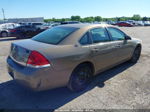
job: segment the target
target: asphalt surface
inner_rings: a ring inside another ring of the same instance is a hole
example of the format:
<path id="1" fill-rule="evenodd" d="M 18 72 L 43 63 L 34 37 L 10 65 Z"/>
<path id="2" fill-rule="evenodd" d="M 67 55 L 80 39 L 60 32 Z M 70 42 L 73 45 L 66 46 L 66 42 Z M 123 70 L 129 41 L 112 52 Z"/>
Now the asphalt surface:
<path id="1" fill-rule="evenodd" d="M 150 27 L 132 27 L 128 28 L 120 28 L 132 37 L 141 39 L 143 41 L 143 45 L 142 54 L 140 59 L 138 63 L 134 65 L 127 63 L 122 64 L 95 77 L 91 85 L 84 91 L 77 93 L 70 92 L 67 88 L 61 88 L 40 92 L 34 92 L 25 88 L 18 84 L 8 75 L 6 67 L 6 59 L 9 53 L 10 43 L 15 41 L 19 41 L 14 38 L 15 37 L 0 38 L 0 109 L 50 109 L 67 110 L 72 109 L 76 110 L 85 109 L 150 109 Z"/>

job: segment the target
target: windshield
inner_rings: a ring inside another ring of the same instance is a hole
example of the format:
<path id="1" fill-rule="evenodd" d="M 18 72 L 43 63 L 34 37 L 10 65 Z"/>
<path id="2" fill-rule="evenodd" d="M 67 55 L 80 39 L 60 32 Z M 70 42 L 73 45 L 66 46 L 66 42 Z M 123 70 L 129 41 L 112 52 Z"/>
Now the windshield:
<path id="1" fill-rule="evenodd" d="M 54 45 L 58 44 L 64 39 L 66 39 L 64 38 L 70 35 L 70 34 L 77 30 L 77 28 L 69 27 L 55 27 L 53 28 L 52 28 L 41 33 L 33 37 L 32 40 L 38 41 L 41 42 L 50 44 L 54 44 Z"/>

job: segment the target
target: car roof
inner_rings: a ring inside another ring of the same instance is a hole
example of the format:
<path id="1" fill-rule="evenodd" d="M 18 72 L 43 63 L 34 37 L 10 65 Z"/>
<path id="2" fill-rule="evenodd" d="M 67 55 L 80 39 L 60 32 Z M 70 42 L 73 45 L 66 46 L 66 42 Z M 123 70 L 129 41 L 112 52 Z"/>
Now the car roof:
<path id="1" fill-rule="evenodd" d="M 64 25 L 60 25 L 59 27 L 68 27 L 81 28 L 87 28 L 85 27 L 90 28 L 94 27 L 92 28 L 97 27 L 106 27 L 111 26 L 113 25 L 103 24 L 68 24 Z"/>
<path id="2" fill-rule="evenodd" d="M 63 25 L 57 26 L 61 28 L 62 27 L 71 27 L 79 29 L 77 30 L 70 35 L 58 44 L 62 45 L 69 45 L 67 44 L 73 45 L 76 41 L 77 43 L 79 39 L 90 29 L 101 27 L 107 27 L 109 26 L 114 27 L 112 25 L 102 24 L 66 24 L 68 25 Z"/>

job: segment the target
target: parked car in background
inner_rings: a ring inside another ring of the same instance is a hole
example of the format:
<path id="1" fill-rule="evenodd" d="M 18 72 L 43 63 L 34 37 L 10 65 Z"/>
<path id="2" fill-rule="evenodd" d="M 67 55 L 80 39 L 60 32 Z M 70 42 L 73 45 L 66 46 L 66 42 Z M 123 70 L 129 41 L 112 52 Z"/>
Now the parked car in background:
<path id="1" fill-rule="evenodd" d="M 50 26 L 53 27 L 59 26 L 61 23 L 57 22 L 53 22 L 55 23 L 51 23 Z"/>
<path id="2" fill-rule="evenodd" d="M 128 20 L 123 22 L 127 22 L 134 25 L 136 22 L 135 20 Z"/>
<path id="3" fill-rule="evenodd" d="M 50 28 L 53 27 L 50 23 L 44 23 L 44 24 L 36 26 L 38 28 L 42 30 L 45 30 Z"/>
<path id="4" fill-rule="evenodd" d="M 68 24 L 79 24 L 81 22 L 77 21 L 64 21 L 66 22 L 61 22 L 61 25 Z"/>
<path id="5" fill-rule="evenodd" d="M 15 37 L 19 38 L 20 39 L 26 38 L 30 38 L 40 33 L 45 30 L 47 29 L 40 29 L 35 26 L 31 25 L 26 25 L 24 26 L 19 26 L 12 29 L 9 29 L 9 35 Z"/>
<path id="6" fill-rule="evenodd" d="M 150 21 L 145 21 L 144 24 L 144 26 L 150 26 Z"/>
<path id="7" fill-rule="evenodd" d="M 27 86 L 36 90 L 44 90 L 58 87 L 67 86 L 70 90 L 75 91 L 79 91 L 85 89 L 91 81 L 92 77 L 98 74 L 103 71 L 113 67 L 126 61 L 131 61 L 129 62 L 135 63 L 139 60 L 141 52 L 142 45 L 141 40 L 129 37 L 129 36 L 117 28 L 109 25 L 93 24 L 71 24 L 69 25 L 61 25 L 47 30 L 35 36 L 31 39 L 28 39 L 12 43 L 10 53 L 7 59 L 8 68 L 8 72 L 14 79 L 23 84 L 27 85 Z"/>
<path id="8" fill-rule="evenodd" d="M 133 27 L 134 25 L 128 22 L 119 22 L 115 24 L 119 26 L 122 27 Z"/>
<path id="9" fill-rule="evenodd" d="M 116 25 L 117 22 L 115 21 L 107 21 L 107 24 L 114 25 Z"/>
<path id="10" fill-rule="evenodd" d="M 23 26 L 27 25 L 31 25 L 36 26 L 45 24 L 42 22 L 20 22 L 22 23 L 18 23 Z"/>
<path id="11" fill-rule="evenodd" d="M 3 23 L 5 24 L 0 24 L 0 37 L 8 37 L 9 35 L 9 29 L 16 28 L 14 27 L 20 26 L 20 24 L 12 23 Z"/>
<path id="12" fill-rule="evenodd" d="M 144 26 L 144 22 L 142 21 L 136 21 L 135 24 L 135 26 Z"/>
<path id="13" fill-rule="evenodd" d="M 42 26 L 46 23 L 40 22 L 33 22 L 28 25 L 30 25 L 37 28 L 38 29 L 43 29 L 46 28 Z"/>
<path id="14" fill-rule="evenodd" d="M 25 26 L 33 26 L 37 28 L 38 29 L 39 28 L 40 29 L 44 28 L 42 26 L 46 23 L 42 22 L 23 22 L 21 23 L 20 24 L 20 25 Z"/>

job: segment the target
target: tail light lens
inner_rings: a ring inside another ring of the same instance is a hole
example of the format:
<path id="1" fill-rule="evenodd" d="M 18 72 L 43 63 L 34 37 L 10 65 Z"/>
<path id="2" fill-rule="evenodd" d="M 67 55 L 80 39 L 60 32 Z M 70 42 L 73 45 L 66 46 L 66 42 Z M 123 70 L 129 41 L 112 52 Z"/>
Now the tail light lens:
<path id="1" fill-rule="evenodd" d="M 11 29 L 10 32 L 16 32 L 16 30 L 15 29 Z"/>
<path id="2" fill-rule="evenodd" d="M 36 51 L 32 51 L 29 56 L 28 58 L 27 65 L 27 66 L 38 67 L 46 67 L 50 66 L 50 63 L 49 62 L 43 55 Z"/>

